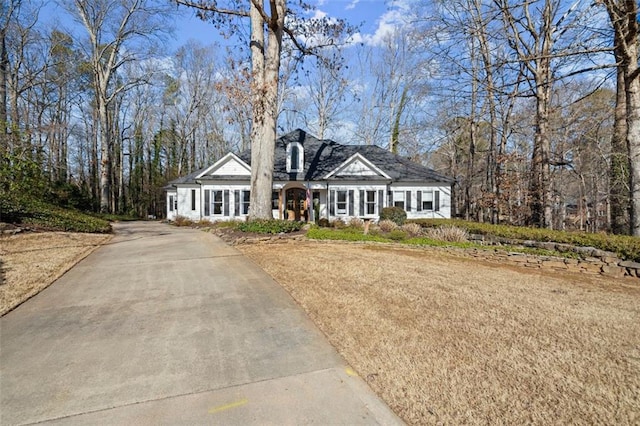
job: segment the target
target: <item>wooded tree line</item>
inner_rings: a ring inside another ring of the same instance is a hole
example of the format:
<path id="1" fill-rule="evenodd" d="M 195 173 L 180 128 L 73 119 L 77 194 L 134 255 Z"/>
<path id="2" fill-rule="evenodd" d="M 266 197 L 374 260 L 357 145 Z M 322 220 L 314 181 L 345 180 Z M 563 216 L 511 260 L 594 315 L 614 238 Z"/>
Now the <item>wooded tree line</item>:
<path id="1" fill-rule="evenodd" d="M 640 234 L 640 79 L 638 67 L 638 6 L 636 0 L 603 0 L 597 3 L 560 1 L 464 0 L 434 2 L 400 2 L 394 6 L 403 23 L 381 37 L 365 36 L 337 21 L 303 18 L 308 10 L 289 7 L 280 36 L 263 44 L 280 43 L 276 105 L 262 105 L 262 110 L 276 116 L 280 132 L 302 127 L 317 135 L 351 143 L 377 144 L 431 166 L 456 178 L 454 212 L 463 217 L 484 221 Z M 253 36 L 239 20 L 261 4 L 250 1 L 235 17 L 224 16 L 211 5 L 196 10 L 217 29 L 236 37 L 238 49 L 191 42 L 170 52 L 171 28 L 177 5 L 167 1 L 122 0 L 58 1 L 60 13 L 77 23 L 73 31 L 43 22 L 41 2 L 10 0 L 3 6 L 0 25 L 0 121 L 2 128 L 0 191 L 7 197 L 29 194 L 88 209 L 139 215 L 162 215 L 164 207 L 163 186 L 170 180 L 209 164 L 227 152 L 247 149 L 256 136 L 256 104 L 264 99 L 256 94 L 249 41 Z M 294 36 L 314 37 L 315 51 Z M 269 10 L 256 9 L 262 20 Z M 342 47 L 334 40 L 350 38 Z"/>

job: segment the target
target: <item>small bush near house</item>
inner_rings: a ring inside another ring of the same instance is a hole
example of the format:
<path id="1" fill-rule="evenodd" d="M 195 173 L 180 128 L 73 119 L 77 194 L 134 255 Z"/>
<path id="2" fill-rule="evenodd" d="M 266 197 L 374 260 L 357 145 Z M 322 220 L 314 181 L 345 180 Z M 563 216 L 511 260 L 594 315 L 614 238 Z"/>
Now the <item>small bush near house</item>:
<path id="1" fill-rule="evenodd" d="M 380 215 L 380 221 L 386 220 L 390 220 L 394 222 L 399 226 L 403 225 L 407 218 L 407 215 L 403 208 L 396 207 L 384 207 Z"/>
<path id="2" fill-rule="evenodd" d="M 183 216 L 176 216 L 174 220 L 174 224 L 177 226 L 191 226 L 195 223 L 192 220 Z"/>
<path id="3" fill-rule="evenodd" d="M 364 222 L 362 219 L 355 217 L 354 217 L 350 219 L 348 223 L 348 226 L 352 228 L 360 229 L 364 227 Z"/>
<path id="4" fill-rule="evenodd" d="M 331 227 L 338 229 L 343 229 L 347 227 L 347 224 L 341 219 L 337 219 L 331 222 Z"/>
<path id="5" fill-rule="evenodd" d="M 466 230 L 453 226 L 446 225 L 440 227 L 427 229 L 425 235 L 429 238 L 436 240 L 450 242 L 464 242 L 468 241 L 468 234 Z"/>
<path id="6" fill-rule="evenodd" d="M 381 220 L 378 224 L 378 228 L 383 232 L 390 232 L 397 229 L 398 225 L 393 221 L 386 219 L 388 220 Z"/>
<path id="7" fill-rule="evenodd" d="M 301 222 L 271 219 L 272 220 L 254 220 L 238 223 L 236 229 L 245 232 L 251 232 L 265 234 L 274 234 L 294 232 L 300 230 L 304 224 Z"/>
<path id="8" fill-rule="evenodd" d="M 421 235 L 422 233 L 422 227 L 419 225 L 415 223 L 406 223 L 402 225 L 401 229 L 405 232 L 411 237 L 416 237 Z"/>
<path id="9" fill-rule="evenodd" d="M 319 218 L 317 222 L 318 226 L 326 228 L 331 227 L 331 225 L 328 219 L 326 218 Z"/>

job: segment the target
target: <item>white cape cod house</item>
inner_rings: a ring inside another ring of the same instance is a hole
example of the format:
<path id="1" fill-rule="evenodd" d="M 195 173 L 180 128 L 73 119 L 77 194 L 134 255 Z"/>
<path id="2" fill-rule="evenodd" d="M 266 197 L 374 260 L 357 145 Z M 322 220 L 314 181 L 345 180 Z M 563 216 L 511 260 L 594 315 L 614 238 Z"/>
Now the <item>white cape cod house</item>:
<path id="1" fill-rule="evenodd" d="M 273 218 L 293 220 L 306 220 L 324 218 L 329 220 L 358 218 L 377 220 L 382 208 L 389 206 L 402 207 L 410 218 L 450 218 L 452 179 L 376 146 L 342 145 L 330 140 L 319 140 L 300 129 L 279 138 L 276 142 L 272 200 Z M 167 219 L 172 220 L 180 216 L 196 221 L 245 219 L 249 211 L 250 178 L 251 174 L 250 150 L 237 155 L 229 153 L 210 166 L 170 182 L 166 187 Z"/>

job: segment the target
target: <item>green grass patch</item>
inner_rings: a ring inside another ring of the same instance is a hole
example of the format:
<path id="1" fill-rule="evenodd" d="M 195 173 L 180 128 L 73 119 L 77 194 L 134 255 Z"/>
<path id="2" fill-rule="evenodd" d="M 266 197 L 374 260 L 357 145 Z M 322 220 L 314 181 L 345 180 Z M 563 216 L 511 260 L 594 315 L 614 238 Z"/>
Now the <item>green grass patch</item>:
<path id="1" fill-rule="evenodd" d="M 578 257 L 577 253 L 564 253 L 551 250 L 514 246 L 508 246 L 490 247 L 472 242 L 456 242 L 444 241 L 423 237 L 419 237 L 407 238 L 406 234 L 401 235 L 393 231 L 382 234 L 369 234 L 365 235 L 361 229 L 353 228 L 345 228 L 341 229 L 313 227 L 307 233 L 307 237 L 311 239 L 322 240 L 351 241 L 395 243 L 413 246 L 430 247 L 447 247 L 465 249 L 478 249 L 490 251 L 504 251 L 515 252 L 532 255 L 572 258 Z"/>
<path id="2" fill-rule="evenodd" d="M 306 234 L 308 238 L 319 240 L 331 240 L 356 241 L 390 242 L 390 239 L 377 235 L 372 235 L 370 234 L 364 235 L 362 230 L 351 228 L 338 229 L 313 227 Z"/>
<path id="3" fill-rule="evenodd" d="M 0 220 L 31 227 L 53 231 L 79 232 L 96 233 L 107 233 L 111 232 L 111 227 L 108 221 L 104 219 L 72 209 L 55 206 L 42 201 L 34 200 L 19 200 L 14 198 L 9 202 L 6 201 L 0 204 Z"/>
<path id="4" fill-rule="evenodd" d="M 288 233 L 298 231 L 305 225 L 301 222 L 272 219 L 273 220 L 252 220 L 244 222 L 238 222 L 236 228 L 237 229 L 244 232 L 250 232 L 264 234 L 273 234 Z"/>

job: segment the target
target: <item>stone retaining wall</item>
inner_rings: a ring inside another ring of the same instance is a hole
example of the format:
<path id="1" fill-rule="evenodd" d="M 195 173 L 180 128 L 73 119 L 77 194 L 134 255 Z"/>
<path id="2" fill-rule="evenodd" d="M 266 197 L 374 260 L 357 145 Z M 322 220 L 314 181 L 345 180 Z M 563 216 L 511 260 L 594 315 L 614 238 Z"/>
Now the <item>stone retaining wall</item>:
<path id="1" fill-rule="evenodd" d="M 428 247 L 428 249 L 442 251 L 458 257 L 470 257 L 487 262 L 499 264 L 511 264 L 533 269 L 543 269 L 564 272 L 573 272 L 615 278 L 629 277 L 640 284 L 640 263 L 619 260 L 615 254 L 590 247 L 575 247 L 553 243 L 536 242 L 532 241 L 516 242 L 512 240 L 501 239 L 501 241 L 491 240 L 484 236 L 472 236 L 470 240 L 486 245 L 487 249 L 440 248 Z M 217 235 L 230 244 L 273 243 L 293 243 L 307 238 L 304 234 L 267 236 L 230 236 L 223 231 L 213 230 Z M 551 256 L 543 256 L 500 250 L 499 245 L 534 247 L 567 252 L 573 251 L 580 254 L 580 259 Z M 377 244 L 399 246 L 399 244 L 391 243 L 355 242 L 355 244 Z M 350 243 L 345 241 L 313 240 L 319 242 L 337 242 Z"/>
<path id="2" fill-rule="evenodd" d="M 543 249 L 567 253 L 575 253 L 579 255 L 580 259 L 546 256 L 536 256 L 519 253 L 504 252 L 503 254 L 495 253 L 501 260 L 521 264 L 527 267 L 542 268 L 597 274 L 610 277 L 619 278 L 626 276 L 640 279 L 640 263 L 619 259 L 615 253 L 597 249 L 593 247 L 583 247 L 551 242 L 525 241 L 480 235 L 471 235 L 470 240 L 484 245 L 493 246 L 508 245 Z"/>

